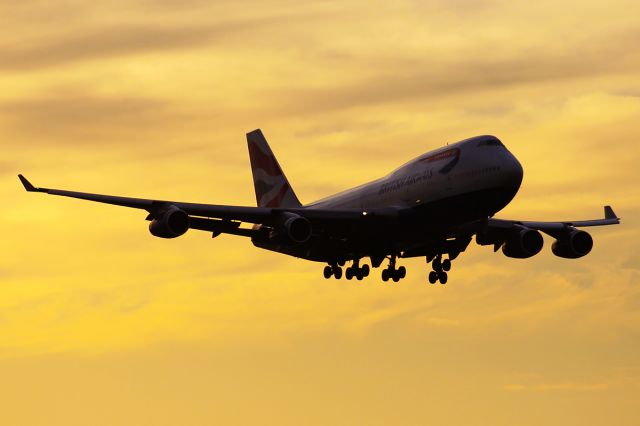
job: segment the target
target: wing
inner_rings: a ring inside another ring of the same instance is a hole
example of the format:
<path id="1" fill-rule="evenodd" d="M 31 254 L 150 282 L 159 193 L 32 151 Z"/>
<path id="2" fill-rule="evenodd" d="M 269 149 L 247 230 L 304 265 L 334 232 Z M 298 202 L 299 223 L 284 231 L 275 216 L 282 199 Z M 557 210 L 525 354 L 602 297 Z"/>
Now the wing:
<path id="1" fill-rule="evenodd" d="M 620 219 L 614 212 L 610 206 L 604 206 L 604 218 L 599 219 L 572 221 L 568 221 L 550 222 L 509 220 L 489 218 L 487 225 L 489 228 L 502 229 L 507 229 L 520 226 L 541 231 L 552 235 L 559 231 L 570 228 L 574 228 L 598 226 L 611 225 L 620 223 Z"/>
<path id="2" fill-rule="evenodd" d="M 543 240 L 540 231 L 545 233 L 556 239 L 552 247 L 552 251 L 556 256 L 573 259 L 581 257 L 589 253 L 593 246 L 593 239 L 588 233 L 577 228 L 619 224 L 620 220 L 610 206 L 604 206 L 604 218 L 588 220 L 548 222 L 508 220 L 490 218 L 485 222 L 481 223 L 476 232 L 476 242 L 481 245 L 493 245 L 496 252 L 501 246 L 504 254 L 509 257 L 520 258 L 527 258 L 539 253 L 543 246 Z"/>
<path id="3" fill-rule="evenodd" d="M 164 200 L 156 200 L 106 195 L 71 191 L 38 187 L 34 187 L 22 174 L 18 176 L 26 190 L 30 192 L 37 192 L 80 199 L 114 205 L 145 210 L 151 214 L 155 213 L 168 205 L 173 205 L 193 216 L 208 217 L 254 223 L 262 223 L 269 218 L 272 214 L 273 209 L 269 208 L 248 207 L 204 204 L 179 202 Z"/>
<path id="4" fill-rule="evenodd" d="M 251 236 L 251 230 L 239 228 L 240 222 L 273 226 L 279 223 L 282 218 L 282 213 L 287 212 L 295 213 L 324 228 L 344 228 L 355 221 L 360 221 L 364 216 L 382 218 L 389 218 L 396 217 L 396 212 L 388 209 L 378 211 L 364 212 L 359 209 L 326 209 L 304 208 L 275 208 L 236 206 L 193 203 L 165 200 L 157 200 L 106 195 L 55 189 L 34 186 L 22 175 L 18 175 L 26 191 L 43 193 L 144 210 L 149 213 L 148 219 L 170 206 L 174 206 L 197 219 L 191 221 L 191 228 L 215 232 L 214 235 L 222 232 L 240 235 Z"/>

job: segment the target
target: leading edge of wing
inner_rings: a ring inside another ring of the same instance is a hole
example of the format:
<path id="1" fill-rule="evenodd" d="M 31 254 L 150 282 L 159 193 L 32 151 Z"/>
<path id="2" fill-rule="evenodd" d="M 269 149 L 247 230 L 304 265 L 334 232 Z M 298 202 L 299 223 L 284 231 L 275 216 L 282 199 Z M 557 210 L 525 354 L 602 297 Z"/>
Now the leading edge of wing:
<path id="1" fill-rule="evenodd" d="M 541 230 L 541 231 L 562 229 L 568 227 L 582 227 L 601 226 L 619 224 L 621 219 L 616 215 L 611 206 L 604 206 L 604 218 L 600 219 L 573 221 L 543 222 L 545 221 L 520 221 L 489 218 L 488 223 L 489 227 L 502 228 L 507 228 L 512 226 L 515 224 L 521 225 L 529 228 Z"/>
<path id="2" fill-rule="evenodd" d="M 150 213 L 154 213 L 159 210 L 168 205 L 174 205 L 183 210 L 189 215 L 207 217 L 212 217 L 224 219 L 240 220 L 245 222 L 258 223 L 262 222 L 271 215 L 272 209 L 266 208 L 219 205 L 179 202 L 166 200 L 156 200 L 116 196 L 81 192 L 72 191 L 40 187 L 36 187 L 22 175 L 18 175 L 21 182 L 28 192 L 40 192 L 52 195 L 62 196 L 96 202 L 145 210 Z"/>
<path id="3" fill-rule="evenodd" d="M 238 206 L 192 203 L 164 200 L 157 200 L 116 196 L 72 191 L 40 187 L 36 187 L 21 174 L 18 176 L 26 191 L 31 192 L 40 192 L 52 195 L 62 196 L 101 203 L 145 210 L 152 214 L 169 205 L 173 205 L 183 210 L 189 215 L 194 216 L 233 220 L 251 223 L 270 223 L 276 220 L 277 213 L 286 211 L 298 214 L 310 220 L 342 220 L 357 219 L 368 214 L 359 209 L 335 209 L 283 208 L 270 208 Z M 393 216 L 394 212 L 384 211 L 368 213 L 375 216 Z"/>

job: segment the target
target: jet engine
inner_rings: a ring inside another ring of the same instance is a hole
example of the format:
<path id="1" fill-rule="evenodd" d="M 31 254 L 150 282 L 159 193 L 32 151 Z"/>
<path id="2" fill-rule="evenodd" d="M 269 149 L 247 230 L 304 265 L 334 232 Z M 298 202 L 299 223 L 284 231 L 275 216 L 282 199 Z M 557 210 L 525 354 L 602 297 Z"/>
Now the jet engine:
<path id="1" fill-rule="evenodd" d="M 531 257 L 540 252 L 543 246 L 544 242 L 543 238 L 539 231 L 532 229 L 523 227 L 509 234 L 502 248 L 503 254 L 508 257 L 521 259 Z"/>
<path id="2" fill-rule="evenodd" d="M 559 238 L 552 244 L 552 251 L 554 255 L 564 258 L 573 259 L 582 257 L 588 254 L 591 250 L 593 246 L 593 240 L 589 233 L 576 229 L 572 229 L 572 230 Z"/>
<path id="3" fill-rule="evenodd" d="M 174 238 L 183 235 L 189 228 L 189 217 L 187 213 L 175 206 L 171 206 L 166 209 L 158 213 L 151 222 L 149 226 L 150 233 L 156 237 L 167 238 Z"/>
<path id="4" fill-rule="evenodd" d="M 288 239 L 296 243 L 303 243 L 309 240 L 312 234 L 312 227 L 310 222 L 305 218 L 296 214 L 286 212 L 282 214 L 281 227 Z M 276 231 L 276 235 L 282 233 Z"/>

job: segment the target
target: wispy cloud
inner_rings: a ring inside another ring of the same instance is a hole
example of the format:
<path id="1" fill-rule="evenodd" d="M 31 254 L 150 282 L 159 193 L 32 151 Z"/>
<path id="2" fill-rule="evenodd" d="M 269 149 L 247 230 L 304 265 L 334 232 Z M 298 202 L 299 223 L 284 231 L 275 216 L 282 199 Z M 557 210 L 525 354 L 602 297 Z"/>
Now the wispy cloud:
<path id="1" fill-rule="evenodd" d="M 610 386 L 606 383 L 580 383 L 567 382 L 563 383 L 556 383 L 526 384 L 513 384 L 505 385 L 504 389 L 511 392 L 595 392 L 608 390 Z"/>
<path id="2" fill-rule="evenodd" d="M 3 115 L 4 126 L 6 131 L 23 140 L 27 137 L 33 144 L 46 143 L 51 140 L 71 144 L 83 144 L 113 136 L 114 132 L 120 134 L 127 133 L 131 136 L 140 131 L 152 131 L 163 125 L 173 113 L 175 120 L 177 112 L 171 110 L 167 102 L 151 98 L 129 97 L 105 97 L 69 93 L 33 99 L 24 99 L 0 103 L 0 110 Z M 187 117 L 180 117 L 182 121 Z"/>
<path id="3" fill-rule="evenodd" d="M 111 58 L 135 54 L 146 54 L 179 49 L 182 52 L 194 48 L 210 45 L 222 45 L 224 41 L 244 31 L 266 31 L 269 27 L 276 26 L 284 20 L 292 19 L 296 16 L 270 16 L 261 18 L 248 18 L 204 24 L 199 23 L 178 25 L 135 23 L 124 22 L 119 24 L 101 25 L 96 28 L 67 31 L 57 34 L 0 45 L 0 72 L 11 72 L 39 70 L 51 67 L 72 64 L 78 62 Z"/>
<path id="4" fill-rule="evenodd" d="M 566 51 L 550 53 L 543 48 L 530 49 L 525 55 L 516 52 L 512 55 L 499 57 L 488 54 L 479 55 L 465 49 L 454 58 L 418 59 L 399 55 L 394 57 L 376 56 L 366 57 L 360 56 L 353 60 L 360 65 L 363 73 L 353 80 L 343 81 L 338 85 L 311 89 L 303 88 L 294 91 L 285 89 L 285 101 L 283 108 L 314 112 L 396 102 L 423 100 L 427 101 L 463 93 L 511 88 L 518 86 L 556 82 L 564 80 L 632 72 L 640 65 L 640 55 L 636 52 L 629 52 L 629 47 L 640 34 L 634 30 L 622 35 L 613 36 L 595 46 L 567 46 Z M 490 111 L 499 113 L 509 109 L 506 105 Z"/>

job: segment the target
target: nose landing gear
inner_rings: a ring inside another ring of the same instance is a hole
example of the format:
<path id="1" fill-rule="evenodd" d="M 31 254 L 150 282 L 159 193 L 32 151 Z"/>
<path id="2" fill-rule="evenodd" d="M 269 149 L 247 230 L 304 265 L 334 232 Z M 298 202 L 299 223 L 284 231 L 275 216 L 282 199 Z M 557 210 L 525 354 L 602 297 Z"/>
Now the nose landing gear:
<path id="1" fill-rule="evenodd" d="M 359 264 L 359 259 L 355 259 L 352 266 L 346 268 L 344 272 L 345 277 L 348 281 L 354 278 L 361 280 L 369 275 L 370 271 L 370 267 L 366 264 L 361 266 Z M 323 272 L 324 279 L 328 279 L 334 277 L 338 280 L 342 278 L 343 272 L 341 266 L 344 265 L 344 261 L 336 263 L 331 263 L 325 266 Z"/>

